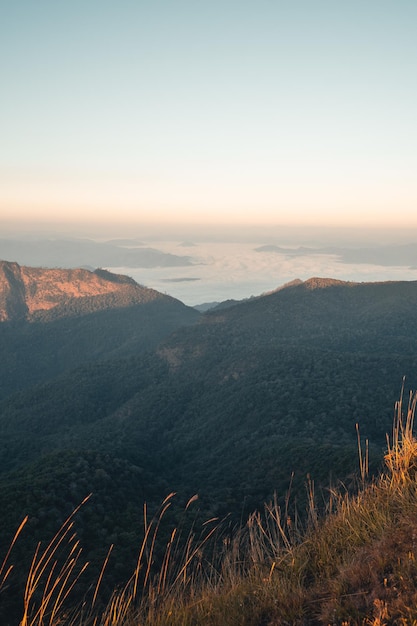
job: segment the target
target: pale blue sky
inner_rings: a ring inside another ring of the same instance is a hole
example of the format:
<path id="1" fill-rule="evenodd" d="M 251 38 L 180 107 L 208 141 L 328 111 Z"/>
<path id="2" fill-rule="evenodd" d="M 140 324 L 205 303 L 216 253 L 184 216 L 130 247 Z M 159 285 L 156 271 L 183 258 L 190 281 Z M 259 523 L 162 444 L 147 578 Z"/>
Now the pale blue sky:
<path id="1" fill-rule="evenodd" d="M 388 224 L 417 226 L 417 2 L 409 0 L 228 1 L 90 0 L 63 2 L 55 0 L 0 0 L 1 116 L 0 168 L 0 210 L 4 218 L 140 222 L 169 221 L 360 225 Z"/>

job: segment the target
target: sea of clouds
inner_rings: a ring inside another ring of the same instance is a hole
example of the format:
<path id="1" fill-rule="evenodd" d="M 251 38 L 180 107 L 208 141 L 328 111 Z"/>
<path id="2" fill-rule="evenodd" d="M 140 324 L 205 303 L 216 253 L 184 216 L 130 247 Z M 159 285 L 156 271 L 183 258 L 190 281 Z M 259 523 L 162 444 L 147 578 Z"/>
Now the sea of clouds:
<path id="1" fill-rule="evenodd" d="M 180 267 L 144 268 L 115 267 L 107 268 L 115 272 L 129 275 L 139 283 L 170 295 L 191 306 L 209 302 L 219 302 L 229 299 L 239 300 L 271 291 L 297 278 L 305 280 L 313 276 L 328 277 L 349 281 L 361 282 L 395 280 L 417 280 L 417 268 L 399 265 L 391 266 L 363 263 L 343 263 L 337 254 L 308 253 L 296 255 L 279 253 L 275 251 L 257 251 L 262 242 L 244 243 L 210 242 L 200 242 L 188 244 L 172 241 L 152 241 L 152 247 L 167 253 L 190 256 L 193 260 L 193 265 Z"/>

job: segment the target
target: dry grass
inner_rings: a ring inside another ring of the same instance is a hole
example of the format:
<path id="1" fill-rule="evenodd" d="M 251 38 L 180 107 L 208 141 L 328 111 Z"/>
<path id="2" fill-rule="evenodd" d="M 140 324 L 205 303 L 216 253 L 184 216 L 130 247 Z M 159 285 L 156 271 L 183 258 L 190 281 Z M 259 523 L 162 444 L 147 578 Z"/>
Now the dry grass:
<path id="1" fill-rule="evenodd" d="M 367 625 L 398 624 L 417 625 L 417 443 L 413 436 L 413 426 L 417 400 L 417 394 L 411 394 L 405 409 L 402 398 L 397 402 L 392 436 L 388 440 L 384 472 L 372 482 L 367 477 L 367 443 L 363 451 L 358 430 L 359 458 L 359 487 L 356 495 L 334 490 L 330 493 L 328 513 L 322 518 L 318 517 L 315 505 L 314 483 L 308 478 L 309 515 L 306 527 L 302 529 L 297 519 L 289 518 L 287 505 L 281 511 L 277 499 L 266 505 L 263 513 L 254 513 L 243 528 L 232 538 L 222 532 L 222 524 L 217 519 L 209 520 L 198 534 L 193 527 L 184 538 L 182 528 L 173 528 L 160 566 L 156 571 L 154 555 L 160 529 L 175 494 L 170 494 L 150 521 L 145 505 L 143 541 L 139 548 L 136 567 L 130 579 L 123 588 L 114 591 L 104 608 L 100 608 L 97 598 L 112 550 L 110 546 L 91 598 L 76 607 L 77 583 L 88 565 L 82 562 L 82 551 L 73 530 L 74 511 L 46 547 L 38 546 L 31 565 L 23 595 L 23 613 L 19 626 L 268 626 L 320 624 Z M 0 569 L 0 591 L 7 593 L 6 585 L 14 567 L 10 563 L 14 546 L 25 526 L 25 519 L 16 533 Z"/>

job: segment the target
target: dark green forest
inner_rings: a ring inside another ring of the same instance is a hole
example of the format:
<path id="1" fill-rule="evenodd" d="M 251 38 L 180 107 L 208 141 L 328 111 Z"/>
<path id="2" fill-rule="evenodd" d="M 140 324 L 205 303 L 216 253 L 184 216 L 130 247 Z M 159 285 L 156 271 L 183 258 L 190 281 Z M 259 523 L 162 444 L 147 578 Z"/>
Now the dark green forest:
<path id="1" fill-rule="evenodd" d="M 123 582 L 131 569 L 143 529 L 142 520 L 144 502 L 154 511 L 171 491 L 178 493 L 170 515 L 180 517 L 184 504 L 196 493 L 199 497 L 192 507 L 196 526 L 213 517 L 226 517 L 231 529 L 276 493 L 283 502 L 291 490 L 291 504 L 302 517 L 306 504 L 306 482 L 310 476 L 325 502 L 327 488 L 341 481 L 350 489 L 357 474 L 357 423 L 362 440 L 369 439 L 371 469 L 379 470 L 403 378 L 412 388 L 417 370 L 417 284 L 413 282 L 353 283 L 314 279 L 304 283 L 291 285 L 274 293 L 200 315 L 184 306 L 181 314 L 156 301 L 139 309 L 130 307 L 54 319 L 1 324 L 0 481 L 0 547 L 3 554 L 22 518 L 29 514 L 28 526 L 16 551 L 16 558 L 27 559 L 39 540 L 48 538 L 57 526 L 89 493 L 93 495 L 77 517 L 76 526 L 95 575 L 110 544 L 116 544 L 107 580 L 110 586 Z"/>

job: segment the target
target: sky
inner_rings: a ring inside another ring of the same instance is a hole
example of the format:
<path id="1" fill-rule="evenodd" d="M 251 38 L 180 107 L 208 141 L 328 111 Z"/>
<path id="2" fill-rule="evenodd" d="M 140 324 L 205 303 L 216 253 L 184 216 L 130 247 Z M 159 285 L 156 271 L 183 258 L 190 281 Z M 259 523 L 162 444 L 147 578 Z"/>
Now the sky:
<path id="1" fill-rule="evenodd" d="M 410 228 L 417 228 L 417 2 L 413 0 L 238 0 L 75 0 L 64 2 L 52 0 L 0 1 L 0 222 L 22 224 L 147 224 L 244 225 L 255 228 L 260 225 Z"/>

